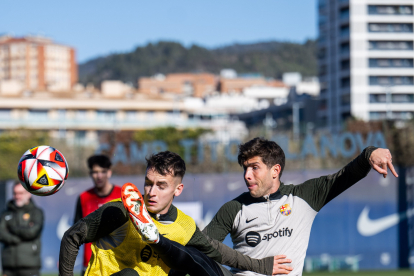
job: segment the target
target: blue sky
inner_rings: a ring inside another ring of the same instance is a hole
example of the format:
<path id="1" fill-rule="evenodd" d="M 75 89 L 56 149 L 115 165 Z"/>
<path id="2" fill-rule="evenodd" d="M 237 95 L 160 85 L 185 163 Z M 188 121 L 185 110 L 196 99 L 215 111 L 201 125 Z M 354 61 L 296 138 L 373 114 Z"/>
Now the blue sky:
<path id="1" fill-rule="evenodd" d="M 0 33 L 7 33 L 19 36 L 30 34 L 39 34 L 50 37 L 57 42 L 74 46 L 77 50 L 77 60 L 82 62 L 95 57 L 112 53 L 130 51 L 136 47 L 161 40 L 167 40 L 181 42 L 188 46 L 194 44 L 209 47 L 215 47 L 236 42 L 241 43 L 247 43 L 259 41 L 276 40 L 302 42 L 309 38 L 315 38 L 317 33 L 316 24 L 316 0 L 220 0 L 201 1 L 179 0 L 172 1 L 162 0 L 155 1 L 129 0 L 110 1 L 106 0 L 74 0 L 68 1 L 58 0 L 0 0 Z"/>

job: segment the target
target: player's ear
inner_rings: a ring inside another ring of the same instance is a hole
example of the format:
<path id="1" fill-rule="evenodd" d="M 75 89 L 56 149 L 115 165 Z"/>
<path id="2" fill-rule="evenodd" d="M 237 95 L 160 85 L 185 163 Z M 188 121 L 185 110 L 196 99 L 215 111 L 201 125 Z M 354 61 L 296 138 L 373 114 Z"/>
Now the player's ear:
<path id="1" fill-rule="evenodd" d="M 184 186 L 184 185 L 185 184 L 181 183 L 177 185 L 175 189 L 174 196 L 178 196 L 182 193 Z"/>
<path id="2" fill-rule="evenodd" d="M 273 166 L 272 169 L 272 178 L 275 179 L 278 177 L 281 171 L 281 166 L 278 164 L 277 164 Z"/>
<path id="3" fill-rule="evenodd" d="M 112 170 L 110 169 L 108 169 L 107 174 L 107 175 L 109 179 L 112 175 Z"/>

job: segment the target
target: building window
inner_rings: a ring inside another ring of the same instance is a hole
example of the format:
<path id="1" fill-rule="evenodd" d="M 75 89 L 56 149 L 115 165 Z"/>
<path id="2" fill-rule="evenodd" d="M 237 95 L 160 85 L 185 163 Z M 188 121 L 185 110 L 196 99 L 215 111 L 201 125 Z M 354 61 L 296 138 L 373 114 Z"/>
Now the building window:
<path id="1" fill-rule="evenodd" d="M 97 113 L 97 119 L 103 121 L 114 121 L 116 116 L 116 111 L 110 110 L 98 110 Z"/>
<path id="2" fill-rule="evenodd" d="M 369 41 L 369 50 L 413 50 L 413 41 Z"/>
<path id="3" fill-rule="evenodd" d="M 340 11 L 340 19 L 349 19 L 349 7 L 345 7 L 347 8 L 342 8 Z"/>
<path id="4" fill-rule="evenodd" d="M 340 66 L 341 64 L 341 70 L 346 70 L 350 69 L 350 60 L 348 59 L 346 60 L 342 60 Z"/>
<path id="5" fill-rule="evenodd" d="M 82 130 L 80 131 L 76 131 L 75 134 L 75 138 L 78 139 L 82 140 L 86 138 L 86 131 Z"/>
<path id="6" fill-rule="evenodd" d="M 372 85 L 392 86 L 393 85 L 413 85 L 413 77 L 411 76 L 370 76 L 369 79 L 369 84 Z"/>
<path id="7" fill-rule="evenodd" d="M 66 110 L 62 109 L 61 109 L 57 111 L 58 113 L 58 118 L 61 119 L 65 119 L 66 117 Z"/>
<path id="8" fill-rule="evenodd" d="M 390 119 L 409 120 L 413 118 L 413 112 L 409 111 L 394 111 L 390 113 Z M 370 114 L 370 120 L 382 120 L 387 119 L 387 112 L 383 111 L 371 111 Z"/>
<path id="9" fill-rule="evenodd" d="M 386 119 L 387 115 L 386 116 L 386 112 L 382 111 L 376 111 L 372 112 L 372 110 L 369 114 L 370 120 L 381 120 Z"/>
<path id="10" fill-rule="evenodd" d="M 0 109 L 0 119 L 10 119 L 11 115 L 11 109 Z"/>
<path id="11" fill-rule="evenodd" d="M 391 99 L 392 103 L 413 103 L 414 101 L 414 95 L 412 94 L 392 94 Z"/>
<path id="12" fill-rule="evenodd" d="M 412 15 L 413 13 L 413 6 L 407 5 L 369 5 L 368 8 L 368 14 L 373 15 Z"/>
<path id="13" fill-rule="evenodd" d="M 349 112 L 345 112 L 341 114 L 342 121 L 346 121 L 347 119 L 351 117 L 351 113 Z"/>
<path id="14" fill-rule="evenodd" d="M 321 26 L 327 23 L 327 16 L 325 15 L 320 15 L 318 20 L 319 26 Z"/>
<path id="15" fill-rule="evenodd" d="M 341 106 L 346 106 L 350 105 L 351 98 L 350 94 L 344 94 L 346 95 L 342 95 L 341 98 Z"/>
<path id="16" fill-rule="evenodd" d="M 341 88 L 346 88 L 350 87 L 350 78 L 348 77 L 344 78 L 342 78 L 341 81 L 340 86 L 341 84 Z"/>
<path id="17" fill-rule="evenodd" d="M 350 28 L 349 25 L 343 25 L 345 26 L 341 26 L 340 29 L 340 36 L 349 36 L 350 32 Z"/>
<path id="18" fill-rule="evenodd" d="M 87 116 L 87 111 L 85 110 L 77 110 L 76 113 L 76 119 L 79 120 L 86 120 Z"/>
<path id="19" fill-rule="evenodd" d="M 369 23 L 368 26 L 368 31 L 371 32 L 382 32 L 401 33 L 412 33 L 413 31 L 413 24 L 411 23 Z"/>
<path id="20" fill-rule="evenodd" d="M 129 110 L 131 111 L 127 111 L 126 110 L 125 115 L 126 120 L 131 121 L 132 121 L 136 120 L 137 116 L 137 112 L 135 111 L 133 111 Z"/>
<path id="21" fill-rule="evenodd" d="M 413 118 L 413 112 L 407 111 L 399 111 L 395 112 L 395 111 L 390 115 L 392 115 L 392 119 L 409 120 Z"/>
<path id="22" fill-rule="evenodd" d="M 33 120 L 39 120 L 37 121 L 47 120 L 48 118 L 48 110 L 29 110 L 29 118 Z"/>
<path id="23" fill-rule="evenodd" d="M 350 43 L 348 42 L 344 43 L 341 43 L 340 47 L 340 51 L 342 54 L 346 54 L 348 53 L 349 55 L 350 49 Z"/>
<path id="24" fill-rule="evenodd" d="M 369 97 L 369 102 L 372 103 L 386 103 L 387 101 L 387 95 L 385 94 L 370 94 Z"/>
<path id="25" fill-rule="evenodd" d="M 413 68 L 413 59 L 382 59 L 370 58 L 369 61 L 369 67 L 374 68 Z"/>
<path id="26" fill-rule="evenodd" d="M 369 97 L 369 102 L 372 103 L 386 103 L 388 102 L 387 97 L 389 97 L 389 101 L 392 103 L 414 103 L 414 94 L 394 94 L 390 95 L 384 94 L 370 94 Z"/>

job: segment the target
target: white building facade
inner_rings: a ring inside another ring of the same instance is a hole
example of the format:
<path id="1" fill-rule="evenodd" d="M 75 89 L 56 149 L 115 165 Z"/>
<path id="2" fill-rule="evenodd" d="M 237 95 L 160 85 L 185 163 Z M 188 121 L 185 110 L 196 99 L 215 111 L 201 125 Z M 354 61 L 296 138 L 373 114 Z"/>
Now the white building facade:
<path id="1" fill-rule="evenodd" d="M 341 0 L 335 1 L 319 0 L 319 36 L 318 47 L 319 73 L 321 88 L 321 104 L 318 114 L 322 124 L 335 131 L 341 130 L 347 118 L 351 116 L 362 120 L 400 119 L 411 119 L 414 111 L 414 74 L 413 61 L 414 57 L 413 44 L 414 37 L 413 30 L 414 19 L 413 12 L 414 0 Z"/>

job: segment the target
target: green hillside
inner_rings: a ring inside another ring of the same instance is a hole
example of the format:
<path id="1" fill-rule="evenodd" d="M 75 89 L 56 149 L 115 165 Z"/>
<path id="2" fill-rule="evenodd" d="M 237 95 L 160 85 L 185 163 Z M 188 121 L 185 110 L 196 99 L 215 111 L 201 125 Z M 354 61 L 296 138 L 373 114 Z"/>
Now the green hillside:
<path id="1" fill-rule="evenodd" d="M 306 76 L 313 76 L 317 74 L 316 41 L 309 40 L 303 44 L 273 41 L 250 44 L 237 44 L 213 49 L 209 49 L 195 45 L 187 47 L 175 42 L 159 42 L 154 44 L 150 43 L 142 47 L 137 47 L 133 52 L 118 54 L 114 54 L 104 57 L 100 57 L 79 65 L 79 76 L 80 82 L 85 84 L 90 83 L 98 84 L 104 80 L 120 80 L 131 83 L 135 86 L 139 77 L 146 76 L 151 76 L 158 73 L 199 72 L 209 72 L 217 74 L 224 68 L 233 68 L 239 73 L 260 73 L 266 77 L 279 78 L 285 72 L 297 71 Z"/>

